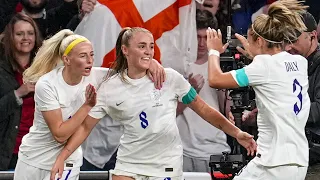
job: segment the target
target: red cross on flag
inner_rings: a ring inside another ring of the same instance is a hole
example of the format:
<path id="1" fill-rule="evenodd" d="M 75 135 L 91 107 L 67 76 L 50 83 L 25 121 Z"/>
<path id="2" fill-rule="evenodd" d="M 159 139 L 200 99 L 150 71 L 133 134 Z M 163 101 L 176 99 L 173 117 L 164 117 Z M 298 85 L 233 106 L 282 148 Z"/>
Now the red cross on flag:
<path id="1" fill-rule="evenodd" d="M 149 30 L 153 35 L 156 43 L 155 50 L 155 54 L 154 58 L 160 61 L 164 67 L 170 67 L 185 75 L 186 64 L 196 61 L 197 45 L 197 40 L 195 16 L 195 0 L 99 0 L 94 10 L 81 21 L 75 32 L 88 38 L 93 43 L 95 54 L 95 59 L 94 66 L 110 67 L 110 65 L 115 59 L 115 46 L 117 37 L 122 28 L 127 27 L 143 27 Z"/>

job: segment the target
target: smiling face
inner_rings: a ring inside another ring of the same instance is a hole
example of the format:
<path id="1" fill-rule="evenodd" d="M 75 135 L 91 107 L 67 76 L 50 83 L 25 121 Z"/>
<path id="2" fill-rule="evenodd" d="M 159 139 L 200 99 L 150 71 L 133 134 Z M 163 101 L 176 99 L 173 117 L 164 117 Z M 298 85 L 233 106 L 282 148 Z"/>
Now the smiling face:
<path id="1" fill-rule="evenodd" d="M 122 50 L 125 55 L 127 58 L 128 64 L 128 68 L 130 69 L 134 69 L 139 73 L 144 71 L 145 72 L 148 68 L 149 70 L 150 63 L 153 58 L 154 54 L 154 40 L 152 34 L 148 32 L 141 32 L 137 31 L 139 32 L 134 32 L 132 37 L 129 41 L 129 46 L 122 45 Z"/>
<path id="2" fill-rule="evenodd" d="M 33 49 L 35 45 L 35 40 L 36 36 L 35 34 L 35 30 L 32 25 L 28 22 L 20 20 L 21 21 L 17 21 L 14 25 L 13 32 L 13 36 L 14 46 L 17 52 L 17 53 L 22 54 L 30 53 Z"/>
<path id="3" fill-rule="evenodd" d="M 77 44 L 64 59 L 66 67 L 67 68 L 69 68 L 72 73 L 72 74 L 76 74 L 80 76 L 89 76 L 92 68 L 94 59 L 93 58 L 94 55 L 93 50 L 92 44 L 89 42 L 82 42 L 78 44 Z"/>

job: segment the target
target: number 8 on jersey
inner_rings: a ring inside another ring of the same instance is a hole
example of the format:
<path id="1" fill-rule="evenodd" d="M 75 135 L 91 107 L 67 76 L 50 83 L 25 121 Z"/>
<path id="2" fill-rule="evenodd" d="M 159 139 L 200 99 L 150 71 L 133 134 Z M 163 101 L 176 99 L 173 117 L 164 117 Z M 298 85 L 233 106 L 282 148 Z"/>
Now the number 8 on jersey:
<path id="1" fill-rule="evenodd" d="M 141 126 L 144 130 L 148 125 L 148 120 L 146 119 L 147 117 L 146 113 L 143 111 L 139 114 L 140 121 L 141 119 Z"/>

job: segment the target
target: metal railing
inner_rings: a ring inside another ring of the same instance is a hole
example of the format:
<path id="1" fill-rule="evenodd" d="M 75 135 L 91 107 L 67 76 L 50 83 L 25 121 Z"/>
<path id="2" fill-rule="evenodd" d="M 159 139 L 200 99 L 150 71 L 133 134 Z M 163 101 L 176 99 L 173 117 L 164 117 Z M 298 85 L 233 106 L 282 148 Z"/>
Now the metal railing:
<path id="1" fill-rule="evenodd" d="M 108 171 L 81 171 L 80 174 L 80 180 L 109 180 L 109 174 Z M 209 173 L 188 172 L 187 172 L 184 172 L 183 175 L 185 180 L 211 180 L 211 177 Z M 14 175 L 14 171 L 0 171 L 0 180 L 13 180 Z M 112 180 L 112 178 L 110 178 L 110 180 Z"/>
<path id="2" fill-rule="evenodd" d="M 81 171 L 80 174 L 80 180 L 107 180 L 109 179 L 109 175 L 108 171 Z M 14 175 L 14 171 L 0 171 L 0 180 L 13 180 Z"/>

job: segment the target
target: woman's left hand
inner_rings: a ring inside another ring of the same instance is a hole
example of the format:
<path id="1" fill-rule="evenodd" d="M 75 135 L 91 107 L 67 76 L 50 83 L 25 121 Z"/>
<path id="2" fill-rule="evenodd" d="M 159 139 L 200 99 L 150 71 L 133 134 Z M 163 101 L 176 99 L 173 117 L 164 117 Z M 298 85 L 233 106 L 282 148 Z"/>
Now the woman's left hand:
<path id="1" fill-rule="evenodd" d="M 238 133 L 236 138 L 239 144 L 246 148 L 247 152 L 247 155 L 255 156 L 254 155 L 257 148 L 257 146 L 255 140 L 254 141 L 253 136 L 245 132 L 241 131 Z"/>
<path id="2" fill-rule="evenodd" d="M 208 28 L 206 32 L 207 34 L 207 49 L 210 50 L 212 49 L 215 50 L 219 51 L 220 54 L 225 52 L 225 51 L 229 44 L 227 43 L 223 45 L 222 40 L 222 35 L 220 30 L 219 28 L 217 32 L 215 29 Z"/>
<path id="3" fill-rule="evenodd" d="M 148 70 L 148 74 L 149 78 L 153 81 L 156 89 L 161 89 L 166 76 L 163 66 L 156 60 L 154 59 L 152 59 Z"/>

